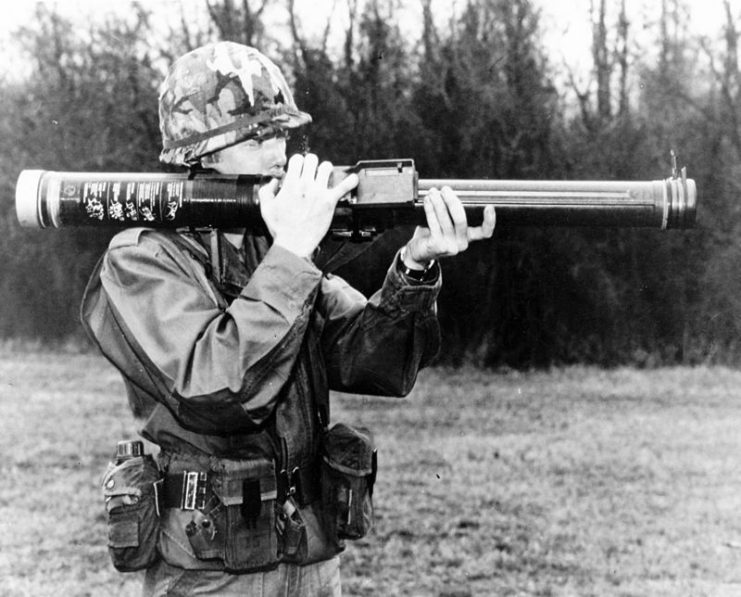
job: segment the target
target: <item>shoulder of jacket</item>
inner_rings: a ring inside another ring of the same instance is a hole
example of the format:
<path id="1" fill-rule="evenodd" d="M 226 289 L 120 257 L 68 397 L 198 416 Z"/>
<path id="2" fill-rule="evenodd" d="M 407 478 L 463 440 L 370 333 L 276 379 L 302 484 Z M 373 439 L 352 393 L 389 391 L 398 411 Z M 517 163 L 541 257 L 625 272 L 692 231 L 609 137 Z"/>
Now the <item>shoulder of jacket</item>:
<path id="1" fill-rule="evenodd" d="M 152 230 L 145 228 L 128 228 L 116 234 L 111 240 L 108 247 L 111 250 L 123 247 L 135 246 L 139 244 L 140 237 L 145 233 Z"/>
<path id="2" fill-rule="evenodd" d="M 179 233 L 173 230 L 162 230 L 139 227 L 127 229 L 115 235 L 111 240 L 109 244 L 109 250 L 113 250 L 124 247 L 132 247 L 140 245 L 145 238 L 158 244 L 166 246 L 172 249 L 175 247 L 186 250 L 201 258 L 208 258 L 208 254 L 207 250 L 187 233 Z"/>
<path id="3" fill-rule="evenodd" d="M 145 238 L 159 244 L 168 244 L 173 242 L 171 237 L 177 236 L 174 231 L 166 230 L 161 230 L 143 227 L 136 227 L 132 228 L 128 228 L 116 234 L 109 243 L 108 250 L 114 250 L 119 248 L 134 247 L 141 245 Z"/>

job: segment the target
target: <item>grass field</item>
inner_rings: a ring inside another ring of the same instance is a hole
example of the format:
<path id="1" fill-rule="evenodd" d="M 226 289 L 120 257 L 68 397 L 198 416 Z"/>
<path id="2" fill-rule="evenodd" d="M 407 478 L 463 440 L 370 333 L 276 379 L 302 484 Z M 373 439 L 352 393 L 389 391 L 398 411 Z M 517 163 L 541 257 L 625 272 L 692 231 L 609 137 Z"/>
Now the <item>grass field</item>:
<path id="1" fill-rule="evenodd" d="M 474 595 L 605 596 L 741 596 L 741 372 L 724 369 L 600 370 L 586 367 L 545 372 L 496 374 L 469 370 L 424 371 L 414 392 L 406 401 L 337 395 L 332 418 L 369 426 L 376 431 L 381 467 L 376 491 L 377 525 L 372 536 L 350 546 L 343 555 L 344 595 L 465 597 Z M 108 561 L 98 480 L 117 441 L 135 432 L 117 375 L 101 358 L 85 355 L 0 351 L 0 467 L 0 596 L 138 595 L 139 575 L 118 575 Z"/>

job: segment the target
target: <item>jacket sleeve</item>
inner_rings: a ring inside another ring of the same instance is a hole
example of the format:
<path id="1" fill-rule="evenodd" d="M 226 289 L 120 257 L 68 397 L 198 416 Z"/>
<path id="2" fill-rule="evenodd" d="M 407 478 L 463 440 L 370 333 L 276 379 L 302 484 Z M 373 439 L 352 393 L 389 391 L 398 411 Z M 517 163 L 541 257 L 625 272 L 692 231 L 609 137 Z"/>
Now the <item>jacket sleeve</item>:
<path id="1" fill-rule="evenodd" d="M 410 392 L 416 380 L 418 370 L 426 365 L 439 352 L 440 334 L 435 302 L 441 286 L 441 275 L 431 285 L 410 285 L 396 268 L 394 259 L 381 289 L 368 300 L 342 280 L 335 277 L 330 278 L 322 288 L 322 305 L 325 319 L 322 339 L 330 388 L 337 391 L 393 396 L 404 396 Z"/>
<path id="2" fill-rule="evenodd" d="M 101 267 L 100 281 L 113 315 L 158 389 L 158 398 L 167 404 L 184 426 L 201 432 L 222 433 L 261 425 L 271 413 L 296 359 L 321 279 L 321 273 L 310 263 L 279 247 L 271 248 L 237 299 L 227 306 L 212 291 L 199 264 L 192 257 L 177 253 L 166 243 L 158 242 L 157 234 L 138 235 L 137 241 L 110 247 Z"/>

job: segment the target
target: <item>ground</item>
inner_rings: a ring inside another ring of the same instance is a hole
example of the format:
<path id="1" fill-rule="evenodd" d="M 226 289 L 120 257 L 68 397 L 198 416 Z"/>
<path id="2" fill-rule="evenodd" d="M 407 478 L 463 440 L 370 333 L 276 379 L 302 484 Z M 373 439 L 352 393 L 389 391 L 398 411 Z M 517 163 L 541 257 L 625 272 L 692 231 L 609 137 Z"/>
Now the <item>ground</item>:
<path id="1" fill-rule="evenodd" d="M 349 545 L 342 557 L 344 595 L 464 597 L 473 596 L 741 596 L 741 372 L 721 368 L 619 369 L 571 368 L 531 373 L 433 369 L 422 372 L 414 392 L 405 400 L 337 395 L 333 399 L 333 419 L 366 426 L 376 431 L 380 469 L 376 491 L 376 528 L 369 537 Z M 118 440 L 135 434 L 119 378 L 106 361 L 93 355 L 0 349 L 0 480 L 0 594 L 10 596 L 139 595 L 140 575 L 115 573 L 108 559 L 99 481 Z"/>

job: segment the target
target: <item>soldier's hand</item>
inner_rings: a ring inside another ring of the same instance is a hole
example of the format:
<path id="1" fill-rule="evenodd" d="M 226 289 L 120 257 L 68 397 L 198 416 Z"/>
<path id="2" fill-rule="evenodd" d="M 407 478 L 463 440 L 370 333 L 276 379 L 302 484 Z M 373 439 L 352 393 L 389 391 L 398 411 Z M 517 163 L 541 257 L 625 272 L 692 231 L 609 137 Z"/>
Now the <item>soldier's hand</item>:
<path id="1" fill-rule="evenodd" d="M 352 174 L 343 180 L 336 186 L 329 189 L 328 185 L 333 166 L 330 162 L 325 161 L 319 164 L 317 156 L 313 154 L 293 155 L 289 160 L 285 176 L 280 183 L 275 179 L 260 189 L 259 194 L 261 214 L 275 244 L 284 248 L 302 257 L 310 257 L 329 229 L 336 204 L 341 197 L 358 185 L 358 175 Z"/>
<path id="2" fill-rule="evenodd" d="M 449 186 L 441 189 L 431 188 L 424 200 L 427 227 L 417 227 L 403 254 L 405 265 L 413 269 L 424 269 L 432 260 L 461 253 L 466 250 L 471 242 L 489 238 L 493 235 L 496 223 L 496 214 L 493 206 L 487 206 L 484 211 L 484 219 L 481 226 L 473 227 L 468 226 L 466 214 L 461 201 Z"/>

